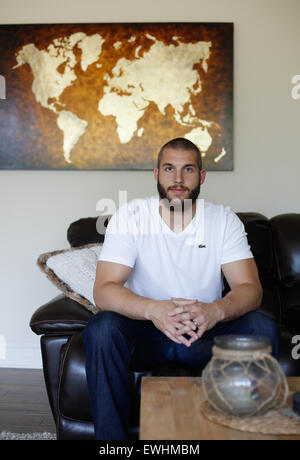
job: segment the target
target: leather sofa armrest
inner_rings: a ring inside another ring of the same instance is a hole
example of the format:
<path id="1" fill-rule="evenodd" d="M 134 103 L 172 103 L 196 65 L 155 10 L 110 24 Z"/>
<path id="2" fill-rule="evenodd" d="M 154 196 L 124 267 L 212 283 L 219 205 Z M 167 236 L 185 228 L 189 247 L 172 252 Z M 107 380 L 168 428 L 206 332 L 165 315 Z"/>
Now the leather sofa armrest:
<path id="1" fill-rule="evenodd" d="M 38 335 L 43 334 L 53 334 L 57 335 L 62 334 L 72 334 L 75 332 L 83 330 L 87 324 L 90 318 L 93 314 L 77 302 L 61 294 L 39 308 L 33 314 L 30 321 L 30 326 L 33 332 L 34 332 Z"/>

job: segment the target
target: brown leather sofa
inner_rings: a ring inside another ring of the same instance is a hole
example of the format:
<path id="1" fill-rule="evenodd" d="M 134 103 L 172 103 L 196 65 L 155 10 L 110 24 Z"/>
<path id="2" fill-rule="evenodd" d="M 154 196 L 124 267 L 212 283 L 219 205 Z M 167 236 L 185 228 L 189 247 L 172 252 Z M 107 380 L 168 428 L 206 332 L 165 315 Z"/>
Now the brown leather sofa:
<path id="1" fill-rule="evenodd" d="M 30 327 L 37 334 L 41 334 L 41 347 L 45 380 L 50 404 L 57 428 L 57 439 L 94 439 L 94 432 L 85 372 L 85 356 L 81 333 L 92 314 L 79 304 L 63 295 L 59 296 L 37 309 L 31 318 Z M 253 253 L 257 263 L 264 292 L 262 304 L 260 308 L 262 312 L 274 318 L 280 326 L 281 333 L 280 348 L 280 363 L 287 376 L 300 376 L 300 359 L 292 359 L 292 337 L 300 333 L 300 214 L 286 214 L 277 216 L 269 220 L 261 214 L 253 213 L 238 213 L 245 226 Z M 68 230 L 68 239 L 72 247 L 103 241 L 104 235 L 96 232 L 96 218 L 86 218 L 71 224 Z M 129 428 L 130 438 L 138 438 L 138 423 L 141 376 L 146 374 L 132 372 L 132 415 Z M 180 366 L 167 365 L 152 370 L 146 375 L 200 375 L 202 371 Z M 108 219 L 103 219 L 97 227 L 100 229 L 107 225 Z"/>

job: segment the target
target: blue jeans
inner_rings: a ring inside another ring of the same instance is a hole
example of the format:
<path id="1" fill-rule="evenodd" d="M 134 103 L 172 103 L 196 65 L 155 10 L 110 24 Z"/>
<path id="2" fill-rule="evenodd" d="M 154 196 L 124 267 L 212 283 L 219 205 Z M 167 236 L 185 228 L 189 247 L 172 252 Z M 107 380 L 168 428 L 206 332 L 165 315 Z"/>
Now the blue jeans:
<path id="1" fill-rule="evenodd" d="M 121 440 L 128 439 L 127 429 L 129 420 L 132 385 L 131 371 L 148 371 L 163 363 L 182 363 L 203 369 L 212 356 L 212 348 L 215 336 L 231 334 L 260 335 L 268 337 L 271 343 L 273 356 L 278 359 L 279 337 L 279 330 L 275 322 L 258 311 L 251 312 L 232 321 L 219 323 L 189 347 L 173 342 L 154 326 L 151 321 L 133 320 L 114 312 L 106 311 L 93 315 L 83 333 L 83 337 L 86 354 L 86 371 L 88 388 L 90 397 L 95 428 L 95 436 L 97 440 Z"/>

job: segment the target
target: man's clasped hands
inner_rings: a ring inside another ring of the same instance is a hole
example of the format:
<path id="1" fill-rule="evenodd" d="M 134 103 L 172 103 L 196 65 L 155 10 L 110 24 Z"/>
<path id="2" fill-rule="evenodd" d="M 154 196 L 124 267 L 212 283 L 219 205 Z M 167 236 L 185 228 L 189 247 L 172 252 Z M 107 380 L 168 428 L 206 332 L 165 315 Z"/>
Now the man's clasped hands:
<path id="1" fill-rule="evenodd" d="M 156 301 L 148 317 L 160 331 L 161 330 L 165 335 L 178 344 L 183 344 L 189 347 L 193 343 L 199 339 L 206 331 L 214 327 L 217 323 L 223 319 L 221 310 L 215 302 L 210 303 L 200 302 L 196 299 L 171 298 L 170 300 L 160 301 Z"/>

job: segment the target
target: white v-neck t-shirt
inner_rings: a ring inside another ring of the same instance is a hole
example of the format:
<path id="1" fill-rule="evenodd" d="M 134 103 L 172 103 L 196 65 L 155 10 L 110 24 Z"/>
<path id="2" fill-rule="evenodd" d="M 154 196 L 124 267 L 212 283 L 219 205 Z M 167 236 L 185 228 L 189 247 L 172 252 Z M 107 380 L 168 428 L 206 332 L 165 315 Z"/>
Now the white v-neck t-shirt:
<path id="1" fill-rule="evenodd" d="M 172 297 L 177 297 L 207 302 L 212 302 L 222 297 L 223 283 L 221 265 L 243 259 L 253 258 L 247 239 L 243 223 L 231 209 L 222 205 L 211 203 L 204 199 L 197 199 L 197 206 L 195 216 L 182 232 L 176 233 L 171 230 L 161 217 L 159 211 L 159 196 L 154 196 L 144 199 L 137 199 L 122 205 L 112 217 L 107 227 L 104 243 L 99 257 L 99 261 L 107 261 L 133 267 L 127 284 L 130 290 L 138 295 L 157 300 L 166 300 Z"/>

